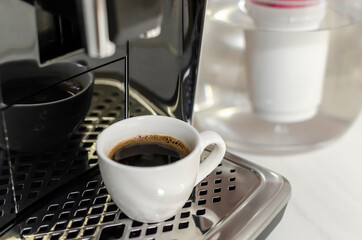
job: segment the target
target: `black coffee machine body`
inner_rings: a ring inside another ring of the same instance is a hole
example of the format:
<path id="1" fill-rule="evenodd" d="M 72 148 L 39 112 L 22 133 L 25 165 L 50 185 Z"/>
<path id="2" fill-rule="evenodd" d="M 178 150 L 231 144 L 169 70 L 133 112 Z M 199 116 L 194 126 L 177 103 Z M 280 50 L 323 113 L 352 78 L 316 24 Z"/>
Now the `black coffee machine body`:
<path id="1" fill-rule="evenodd" d="M 7 230 L 25 218 L 41 202 L 54 198 L 58 189 L 69 186 L 80 178 L 92 174 L 96 174 L 97 158 L 95 150 L 95 142 L 98 134 L 106 127 L 116 121 L 133 116 L 151 114 L 165 115 L 189 121 L 192 115 L 204 15 L 206 1 L 198 0 L 74 0 L 70 1 L 52 0 L 2 0 L 0 4 L 0 108 L 0 229 L 3 234 L 8 234 Z M 56 98 L 58 91 L 65 91 L 73 96 L 69 102 Z M 48 101 L 56 104 L 46 104 L 37 98 L 53 98 Z M 78 93 L 68 89 L 69 85 L 80 87 Z M 25 230 L 18 234 L 25 235 L 33 230 Z M 88 85 L 81 82 L 90 80 Z"/>

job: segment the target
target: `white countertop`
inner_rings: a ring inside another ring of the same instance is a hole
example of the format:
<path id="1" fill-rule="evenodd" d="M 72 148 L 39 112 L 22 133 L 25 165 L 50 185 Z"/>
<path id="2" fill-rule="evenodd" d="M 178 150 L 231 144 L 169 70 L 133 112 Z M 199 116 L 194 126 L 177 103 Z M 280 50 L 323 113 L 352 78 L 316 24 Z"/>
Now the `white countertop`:
<path id="1" fill-rule="evenodd" d="M 284 215 L 281 221 L 269 236 L 267 240 L 315 240 L 339 240 L 344 239 L 353 240 L 362 239 L 362 230 L 361 226 L 362 222 L 362 114 L 343 137 L 326 147 L 315 151 L 301 154 L 281 156 L 265 156 L 240 153 L 236 154 L 250 161 L 258 164 L 282 175 L 290 181 L 292 188 L 292 195 L 287 207 Z"/>

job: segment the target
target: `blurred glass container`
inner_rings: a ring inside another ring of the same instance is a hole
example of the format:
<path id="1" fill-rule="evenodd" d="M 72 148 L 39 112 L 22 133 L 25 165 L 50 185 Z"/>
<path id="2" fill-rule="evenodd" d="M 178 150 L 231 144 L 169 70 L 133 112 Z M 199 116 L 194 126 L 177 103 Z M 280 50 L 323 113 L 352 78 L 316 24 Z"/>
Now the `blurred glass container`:
<path id="1" fill-rule="evenodd" d="M 233 150 L 269 154 L 277 154 L 301 152 L 325 146 L 345 133 L 360 113 L 362 105 L 362 0 L 356 0 L 216 0 L 208 0 L 201 54 L 200 67 L 194 112 L 193 125 L 200 130 L 211 129 L 218 132 L 226 141 L 229 149 Z"/>

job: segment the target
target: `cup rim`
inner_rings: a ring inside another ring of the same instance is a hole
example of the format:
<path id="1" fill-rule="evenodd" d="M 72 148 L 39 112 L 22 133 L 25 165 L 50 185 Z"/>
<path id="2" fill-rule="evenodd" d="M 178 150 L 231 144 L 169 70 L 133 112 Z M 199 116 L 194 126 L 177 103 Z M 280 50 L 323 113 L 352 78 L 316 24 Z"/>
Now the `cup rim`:
<path id="1" fill-rule="evenodd" d="M 121 120 L 112 124 L 102 131 L 99 135 L 96 142 L 96 148 L 99 161 L 103 161 L 115 167 L 129 170 L 142 171 L 150 171 L 147 169 L 158 170 L 168 168 L 172 166 L 177 166 L 181 164 L 188 159 L 193 157 L 196 153 L 199 148 L 200 144 L 200 140 L 198 131 L 191 125 L 179 119 L 171 117 L 158 115 L 144 115 Z M 100 149 L 104 143 L 100 142 L 103 141 L 104 133 L 110 131 L 119 125 L 124 124 L 125 121 L 132 121 L 132 120 L 136 121 L 140 120 L 141 121 L 145 121 L 152 118 L 164 119 L 166 121 L 171 121 L 176 122 L 188 128 L 197 138 L 195 139 L 196 143 L 195 145 L 188 155 L 179 160 L 172 163 L 158 166 L 149 166 L 145 167 L 128 165 L 122 164 L 115 161 L 111 159 Z"/>

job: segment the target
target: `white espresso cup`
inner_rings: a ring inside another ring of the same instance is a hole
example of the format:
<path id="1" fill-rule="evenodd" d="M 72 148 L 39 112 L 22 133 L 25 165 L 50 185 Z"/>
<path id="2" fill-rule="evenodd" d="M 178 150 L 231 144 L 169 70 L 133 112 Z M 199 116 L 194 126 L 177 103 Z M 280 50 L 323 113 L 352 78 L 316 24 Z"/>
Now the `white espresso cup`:
<path id="1" fill-rule="evenodd" d="M 210 131 L 199 133 L 189 124 L 185 122 L 174 118 L 162 116 L 141 116 L 122 120 L 107 127 L 99 136 L 97 140 L 97 153 L 99 157 L 99 165 L 102 177 L 107 189 L 116 205 L 130 218 L 141 222 L 159 222 L 173 217 L 183 206 L 190 196 L 194 187 L 203 179 L 215 169 L 224 157 L 226 147 L 224 141 L 217 133 Z M 128 165 L 116 162 L 109 157 L 110 152 L 120 143 L 139 136 L 146 136 L 148 135 L 169 136 L 182 142 L 189 147 L 190 151 L 188 155 L 173 163 L 158 166 L 144 167 Z M 205 148 L 210 145 L 216 145 L 210 153 L 201 163 L 201 155 Z"/>

